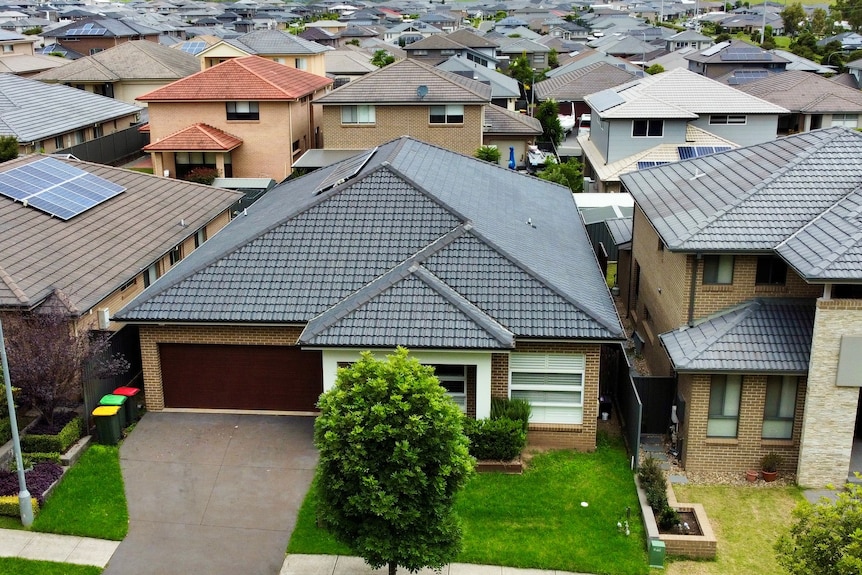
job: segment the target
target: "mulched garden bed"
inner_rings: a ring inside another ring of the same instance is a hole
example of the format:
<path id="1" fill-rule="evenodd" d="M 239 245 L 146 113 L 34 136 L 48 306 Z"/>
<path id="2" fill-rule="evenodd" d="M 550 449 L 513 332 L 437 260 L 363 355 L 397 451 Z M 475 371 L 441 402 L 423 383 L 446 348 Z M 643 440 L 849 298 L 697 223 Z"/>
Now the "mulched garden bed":
<path id="1" fill-rule="evenodd" d="M 67 424 L 78 415 L 72 411 L 59 411 L 54 413 L 53 424 L 49 424 L 46 420 L 42 419 L 29 429 L 27 433 L 34 435 L 56 435 L 60 433 Z"/>
<path id="2" fill-rule="evenodd" d="M 57 464 L 44 462 L 35 464 L 32 469 L 25 472 L 25 478 L 28 490 L 33 498 L 37 499 L 41 506 L 44 502 L 44 493 L 63 475 L 63 467 Z M 13 472 L 0 470 L 0 496 L 19 495 L 19 490 L 17 472 Z"/>

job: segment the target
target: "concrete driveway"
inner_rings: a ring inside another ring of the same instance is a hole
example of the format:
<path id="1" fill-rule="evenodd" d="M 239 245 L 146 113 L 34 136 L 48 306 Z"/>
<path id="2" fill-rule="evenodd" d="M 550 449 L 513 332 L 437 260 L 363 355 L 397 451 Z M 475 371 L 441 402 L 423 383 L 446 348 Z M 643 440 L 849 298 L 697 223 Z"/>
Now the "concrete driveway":
<path id="1" fill-rule="evenodd" d="M 287 543 L 296 521 L 296 515 L 312 480 L 318 455 L 312 444 L 313 417 L 161 412 L 146 414 L 121 447 L 120 455 L 130 518 L 129 534 L 120 545 L 103 575 L 178 574 L 237 575 L 278 574 L 283 563 Z"/>

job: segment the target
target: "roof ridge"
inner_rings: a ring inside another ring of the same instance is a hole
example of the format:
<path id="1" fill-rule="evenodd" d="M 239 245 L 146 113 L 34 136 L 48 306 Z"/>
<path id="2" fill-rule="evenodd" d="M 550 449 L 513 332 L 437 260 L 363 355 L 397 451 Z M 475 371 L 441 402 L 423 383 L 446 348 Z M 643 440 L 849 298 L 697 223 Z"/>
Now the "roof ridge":
<path id="1" fill-rule="evenodd" d="M 25 292 L 20 288 L 8 272 L 0 264 L 0 279 L 12 292 L 21 303 L 29 303 L 29 299 Z"/>
<path id="2" fill-rule="evenodd" d="M 691 326 L 684 329 L 686 330 L 700 326 L 702 325 L 738 312 L 738 314 L 733 321 L 726 320 L 726 324 L 721 329 L 717 329 L 715 335 L 710 339 L 715 342 L 726 335 L 733 329 L 739 326 L 742 321 L 750 317 L 755 309 L 761 305 L 760 298 L 755 298 L 724 309 L 719 312 L 703 318 L 699 321 Z M 699 345 L 695 347 L 697 353 L 687 359 L 685 366 L 694 361 L 709 348 Z"/>

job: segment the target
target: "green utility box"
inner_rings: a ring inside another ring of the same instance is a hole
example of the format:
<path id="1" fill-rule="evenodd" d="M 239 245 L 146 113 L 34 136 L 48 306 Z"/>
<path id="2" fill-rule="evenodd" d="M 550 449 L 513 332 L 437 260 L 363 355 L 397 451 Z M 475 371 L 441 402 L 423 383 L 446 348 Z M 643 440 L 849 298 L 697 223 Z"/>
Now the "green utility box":
<path id="1" fill-rule="evenodd" d="M 117 415 L 119 421 L 120 429 L 123 430 L 131 422 L 127 421 L 125 404 L 128 399 L 129 398 L 123 395 L 107 394 L 102 397 L 100 401 L 100 406 L 115 406 L 119 408 Z"/>
<path id="2" fill-rule="evenodd" d="M 656 539 L 650 539 L 648 543 L 649 565 L 652 568 L 663 568 L 665 559 L 666 551 L 665 543 L 663 541 Z"/>
<path id="3" fill-rule="evenodd" d="M 99 406 L 92 412 L 97 430 L 100 443 L 108 445 L 116 445 L 119 441 L 121 437 L 121 429 L 119 420 L 120 406 Z"/>

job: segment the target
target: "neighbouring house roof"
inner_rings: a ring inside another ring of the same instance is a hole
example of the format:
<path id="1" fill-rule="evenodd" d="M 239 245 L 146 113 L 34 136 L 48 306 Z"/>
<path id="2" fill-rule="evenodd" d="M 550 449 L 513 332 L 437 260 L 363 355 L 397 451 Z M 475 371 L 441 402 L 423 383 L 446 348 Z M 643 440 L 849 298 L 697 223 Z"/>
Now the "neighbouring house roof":
<path id="1" fill-rule="evenodd" d="M 700 114 L 775 114 L 788 113 L 786 109 L 685 69 L 675 69 L 659 74 L 647 76 L 638 80 L 586 96 L 585 100 L 591 107 L 596 108 L 602 119 L 660 118 L 695 119 Z"/>
<path id="2" fill-rule="evenodd" d="M 112 18 L 102 18 L 96 16 L 79 20 L 44 32 L 40 35 L 46 38 L 80 38 L 85 37 L 90 38 L 94 37 L 111 38 L 150 35 L 154 36 L 160 34 L 157 30 L 131 22 L 126 22 Z"/>
<path id="3" fill-rule="evenodd" d="M 737 89 L 786 108 L 792 112 L 800 112 L 810 114 L 837 113 L 849 113 L 862 114 L 862 92 L 836 83 L 811 72 L 795 71 L 787 71 L 738 86 Z"/>
<path id="4" fill-rule="evenodd" d="M 543 130 L 541 123 L 538 119 L 518 112 L 514 112 L 496 105 L 490 104 L 485 108 L 483 134 L 489 135 L 504 134 L 534 136 L 542 134 Z"/>
<path id="5" fill-rule="evenodd" d="M 633 235 L 633 217 L 628 217 L 626 218 L 617 218 L 605 220 L 605 223 L 615 245 L 619 246 L 631 242 Z"/>
<path id="6" fill-rule="evenodd" d="M 232 135 L 205 123 L 197 123 L 165 137 L 144 147 L 146 152 L 159 151 L 229 151 L 235 149 L 243 143 L 242 138 Z"/>
<path id="7" fill-rule="evenodd" d="M 789 64 L 787 59 L 740 40 L 735 39 L 722 42 L 710 47 L 687 55 L 686 59 L 694 62 L 710 64 Z"/>
<path id="8" fill-rule="evenodd" d="M 325 52 L 325 68 L 327 74 L 337 75 L 341 74 L 358 75 L 363 75 L 374 71 L 379 68 L 371 63 L 371 56 L 366 53 L 349 50 L 339 50 L 338 49 Z"/>
<path id="9" fill-rule="evenodd" d="M 224 43 L 235 47 L 249 54 L 289 54 L 306 55 L 322 53 L 330 49 L 315 42 L 298 37 L 281 30 L 272 30 L 268 29 L 254 31 L 232 39 L 225 39 Z"/>
<path id="10" fill-rule="evenodd" d="M 318 104 L 357 104 L 448 103 L 487 103 L 491 98 L 491 86 L 463 76 L 433 67 L 413 59 L 405 59 L 386 66 L 376 71 L 348 83 L 315 100 Z M 427 89 L 425 96 L 420 96 L 417 90 L 424 85 Z"/>
<path id="11" fill-rule="evenodd" d="M 453 40 L 464 46 L 472 48 L 496 48 L 498 43 L 483 37 L 481 34 L 463 28 L 445 35 L 448 39 Z"/>
<path id="12" fill-rule="evenodd" d="M 789 71 L 794 70 L 812 72 L 819 74 L 825 74 L 830 75 L 835 73 L 835 68 L 820 64 L 814 61 L 784 50 L 776 49 L 772 49 L 772 53 L 789 61 L 785 69 Z"/>
<path id="13" fill-rule="evenodd" d="M 9 74 L 0 74 L 0 135 L 13 135 L 22 143 L 36 142 L 41 140 L 140 112 L 141 108 L 123 102 L 59 84 L 49 84 Z"/>
<path id="14" fill-rule="evenodd" d="M 803 374 L 808 373 L 810 350 L 814 326 L 815 306 L 814 301 L 776 298 L 758 298 L 719 312 L 690 327 L 684 327 L 661 334 L 660 338 L 677 372 L 701 372 L 716 373 L 727 372 Z"/>
<path id="15" fill-rule="evenodd" d="M 62 66 L 70 62 L 63 58 L 39 54 L 11 54 L 13 55 L 0 56 L 0 73 L 8 73 L 24 75 Z"/>
<path id="16" fill-rule="evenodd" d="M 295 100 L 314 93 L 332 83 L 331 79 L 313 74 L 287 66 L 256 56 L 248 56 L 231 59 L 138 97 L 142 101 L 211 101 L 234 100 L 252 101 L 275 100 Z"/>
<path id="17" fill-rule="evenodd" d="M 797 134 L 765 143 L 625 174 L 621 178 L 669 250 L 689 252 L 749 252 L 770 253 L 785 241 L 785 246 L 780 253 L 794 267 L 809 270 L 820 267 L 829 269 L 829 259 L 837 256 L 812 243 L 804 250 L 796 241 L 833 242 L 837 237 L 827 239 L 828 219 L 846 217 L 845 226 L 859 227 L 845 210 L 854 200 L 856 192 L 862 182 L 862 134 L 845 128 L 836 127 Z M 856 280 L 862 279 L 862 275 L 854 271 Z M 851 234 L 844 239 L 852 240 L 855 236 Z"/>
<path id="18" fill-rule="evenodd" d="M 0 195 L 0 266 L 0 307 L 29 308 L 38 305 L 56 289 L 65 294 L 77 314 L 85 313 L 96 304 L 242 197 L 239 193 L 102 165 L 53 157 L 59 161 L 124 187 L 126 191 L 66 221 Z M 46 156 L 31 155 L 0 163 L 0 173 L 41 159 Z"/>
<path id="19" fill-rule="evenodd" d="M 596 62 L 582 68 L 538 82 L 535 86 L 536 98 L 541 101 L 552 99 L 559 101 L 583 101 L 586 95 L 624 84 L 636 79 L 635 74 L 605 62 Z"/>
<path id="20" fill-rule="evenodd" d="M 116 316 L 132 322 L 238 322 L 280 324 L 307 324 L 299 343 L 316 346 L 390 346 L 503 349 L 514 347 L 514 338 L 586 338 L 594 340 L 618 340 L 625 335 L 576 208 L 570 190 L 404 136 L 362 154 L 277 186 L 127 306 Z"/>
<path id="21" fill-rule="evenodd" d="M 200 63 L 196 56 L 149 41 L 139 40 L 124 43 L 112 48 L 67 63 L 63 66 L 41 73 L 33 78 L 37 80 L 59 82 L 111 82 L 136 79 L 173 80 L 185 77 L 200 71 Z"/>
<path id="22" fill-rule="evenodd" d="M 513 54 L 518 56 L 525 52 L 529 54 L 536 53 L 549 53 L 551 49 L 539 43 L 527 38 L 517 38 L 510 42 L 501 43 L 501 46 L 496 50 L 500 53 L 505 54 Z"/>
<path id="23" fill-rule="evenodd" d="M 491 85 L 491 98 L 520 98 L 520 89 L 518 81 L 495 70 L 459 56 L 452 56 L 445 61 L 437 65 L 438 69 L 460 74 Z"/>

